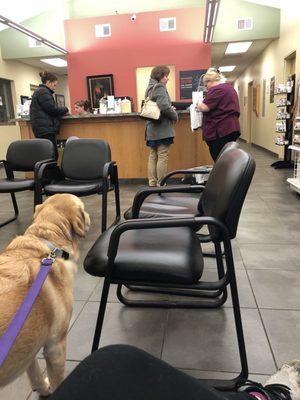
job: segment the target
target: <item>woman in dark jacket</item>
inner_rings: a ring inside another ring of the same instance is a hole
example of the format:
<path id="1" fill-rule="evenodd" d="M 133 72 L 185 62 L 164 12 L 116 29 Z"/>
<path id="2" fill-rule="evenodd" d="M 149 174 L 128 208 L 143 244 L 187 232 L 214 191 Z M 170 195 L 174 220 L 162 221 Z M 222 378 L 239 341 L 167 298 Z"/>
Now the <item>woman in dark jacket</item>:
<path id="1" fill-rule="evenodd" d="M 48 139 L 55 144 L 56 159 L 57 157 L 56 135 L 58 134 L 60 125 L 59 118 L 68 112 L 68 108 L 64 107 L 57 107 L 54 100 L 53 95 L 56 88 L 58 79 L 54 74 L 46 71 L 40 73 L 41 80 L 42 82 L 34 93 L 32 97 L 30 108 L 30 118 L 33 132 L 36 138 L 41 138 Z"/>
<path id="2" fill-rule="evenodd" d="M 166 88 L 170 71 L 167 66 L 155 66 L 151 72 L 151 77 L 145 94 L 145 98 L 149 97 L 156 102 L 161 112 L 161 118 L 157 121 L 147 121 L 146 130 L 146 138 L 147 144 L 150 148 L 148 163 L 148 178 L 149 186 L 155 186 L 159 185 L 162 178 L 166 175 L 167 171 L 169 148 L 173 141 L 175 134 L 172 124 L 179 119 L 175 110 L 172 106 L 170 98 Z"/>

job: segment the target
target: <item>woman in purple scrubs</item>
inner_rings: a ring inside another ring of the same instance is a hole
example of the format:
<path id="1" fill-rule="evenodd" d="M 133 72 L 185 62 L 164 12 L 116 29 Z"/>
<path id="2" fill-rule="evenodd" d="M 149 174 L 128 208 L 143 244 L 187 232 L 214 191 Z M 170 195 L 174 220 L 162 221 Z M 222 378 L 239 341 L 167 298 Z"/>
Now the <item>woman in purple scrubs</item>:
<path id="1" fill-rule="evenodd" d="M 203 112 L 203 118 L 202 129 L 203 139 L 209 147 L 210 153 L 215 162 L 224 145 L 228 142 L 237 140 L 240 135 L 240 130 L 239 117 L 240 113 L 238 96 L 235 90 L 230 83 L 226 83 L 223 75 L 216 68 L 209 68 L 204 76 L 204 83 L 208 90 L 205 99 L 196 106 Z"/>

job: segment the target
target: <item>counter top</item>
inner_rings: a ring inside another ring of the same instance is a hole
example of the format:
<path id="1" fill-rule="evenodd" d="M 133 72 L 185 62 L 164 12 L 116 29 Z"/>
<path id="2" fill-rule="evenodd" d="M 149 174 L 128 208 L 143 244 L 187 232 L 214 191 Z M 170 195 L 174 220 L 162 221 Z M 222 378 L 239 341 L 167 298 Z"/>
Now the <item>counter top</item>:
<path id="1" fill-rule="evenodd" d="M 66 115 L 60 118 L 63 120 L 73 120 L 71 119 L 78 120 L 90 119 L 113 118 L 118 118 L 135 117 L 139 117 L 140 113 L 134 112 L 130 113 L 121 113 L 95 114 L 91 114 L 82 116 L 70 115 Z M 20 118 L 12 119 L 11 122 L 26 121 L 30 121 L 30 119 L 29 114 L 28 116 L 24 116 Z M 177 111 L 178 115 L 180 115 L 189 114 L 189 110 L 179 110 Z"/>

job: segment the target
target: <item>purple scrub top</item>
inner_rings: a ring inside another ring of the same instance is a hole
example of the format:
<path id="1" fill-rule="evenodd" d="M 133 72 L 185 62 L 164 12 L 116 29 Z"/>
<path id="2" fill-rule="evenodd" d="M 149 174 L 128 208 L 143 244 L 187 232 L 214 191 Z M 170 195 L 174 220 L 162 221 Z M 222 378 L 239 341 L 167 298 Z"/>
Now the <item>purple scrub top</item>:
<path id="1" fill-rule="evenodd" d="M 203 139 L 206 141 L 210 141 L 227 135 L 233 132 L 240 132 L 240 126 L 238 118 L 239 118 L 240 112 L 238 96 L 231 84 L 227 83 L 221 83 L 221 84 L 214 86 L 209 89 L 203 102 L 211 110 L 208 112 L 203 112 L 203 124 L 202 129 Z"/>

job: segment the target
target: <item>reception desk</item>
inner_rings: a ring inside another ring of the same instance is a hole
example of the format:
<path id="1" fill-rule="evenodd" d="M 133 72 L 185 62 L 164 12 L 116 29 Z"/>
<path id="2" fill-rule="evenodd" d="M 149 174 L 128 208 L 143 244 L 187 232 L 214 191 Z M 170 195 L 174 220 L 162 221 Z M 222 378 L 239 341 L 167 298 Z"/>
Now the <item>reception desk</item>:
<path id="1" fill-rule="evenodd" d="M 143 178 L 147 178 L 147 162 L 149 150 L 145 142 L 145 121 L 140 118 L 137 113 L 131 113 L 129 114 L 120 114 L 94 115 L 82 117 L 66 116 L 61 119 L 61 124 L 60 133 L 57 138 L 62 140 L 72 136 L 77 136 L 80 138 L 93 138 L 106 140 L 111 147 L 112 159 L 117 162 L 119 173 L 119 178 L 124 179 Z M 169 159 L 168 170 L 171 171 L 177 169 L 188 168 L 213 163 L 208 151 L 208 147 L 202 139 L 201 130 L 192 133 L 190 126 L 190 116 L 188 111 L 179 111 L 179 120 L 174 126 L 176 133 L 174 143 L 171 147 Z M 22 139 L 34 138 L 29 119 L 18 119 L 20 127 Z"/>

